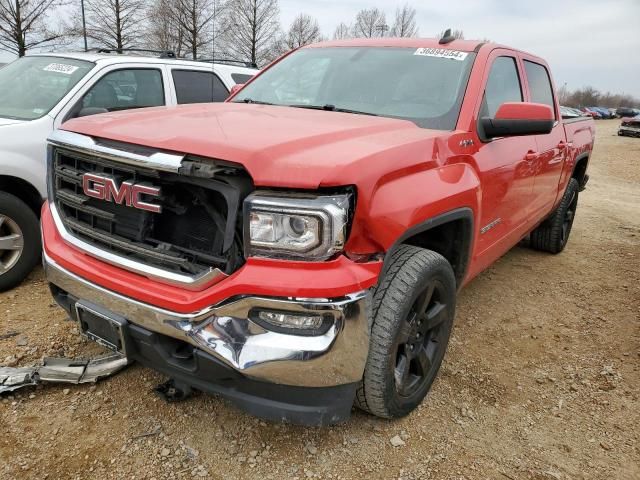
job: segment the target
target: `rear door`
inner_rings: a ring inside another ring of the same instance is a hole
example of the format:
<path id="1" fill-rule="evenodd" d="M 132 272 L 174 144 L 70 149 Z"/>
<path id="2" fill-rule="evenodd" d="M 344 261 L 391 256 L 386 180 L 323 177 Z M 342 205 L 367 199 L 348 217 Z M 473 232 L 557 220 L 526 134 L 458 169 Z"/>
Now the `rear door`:
<path id="1" fill-rule="evenodd" d="M 549 72 L 546 66 L 527 57 L 522 58 L 527 87 L 528 101 L 548 105 L 554 110 L 555 120 L 552 132 L 545 135 L 537 135 L 535 138 L 537 146 L 538 157 L 535 161 L 535 176 L 532 201 L 530 207 L 531 222 L 536 223 L 543 219 L 553 208 L 556 202 L 561 174 L 566 156 L 570 149 L 565 140 L 565 134 L 555 99 L 553 86 Z"/>

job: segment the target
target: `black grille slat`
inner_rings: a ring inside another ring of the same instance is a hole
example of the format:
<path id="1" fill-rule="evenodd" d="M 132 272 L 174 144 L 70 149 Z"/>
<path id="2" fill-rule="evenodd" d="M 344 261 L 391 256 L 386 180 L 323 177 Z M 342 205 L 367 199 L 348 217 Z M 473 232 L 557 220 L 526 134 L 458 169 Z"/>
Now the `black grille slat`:
<path id="1" fill-rule="evenodd" d="M 241 201 L 253 188 L 250 178 L 244 171 L 227 167 L 219 172 L 215 171 L 216 178 L 210 180 L 120 164 L 104 158 L 55 147 L 52 169 L 52 191 L 54 200 L 62 221 L 69 233 L 99 248 L 130 259 L 166 270 L 188 274 L 197 274 L 214 267 L 230 273 L 243 263 L 241 244 L 236 241 L 230 246 L 223 240 L 230 237 L 240 238 L 238 227 Z M 113 179 L 119 187 L 125 180 L 137 184 L 152 185 L 161 188 L 160 196 L 142 199 L 162 206 L 162 213 L 156 213 L 134 208 L 130 206 L 87 196 L 83 191 L 83 176 L 88 173 Z M 228 211 L 235 213 L 228 219 Z M 228 232 L 229 227 L 238 233 Z M 234 207 L 230 211 L 230 200 Z"/>

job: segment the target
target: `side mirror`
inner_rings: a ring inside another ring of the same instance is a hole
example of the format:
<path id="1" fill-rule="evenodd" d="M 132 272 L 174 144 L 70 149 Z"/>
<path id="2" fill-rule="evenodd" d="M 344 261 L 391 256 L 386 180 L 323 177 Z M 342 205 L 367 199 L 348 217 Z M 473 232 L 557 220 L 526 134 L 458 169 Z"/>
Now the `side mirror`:
<path id="1" fill-rule="evenodd" d="M 109 113 L 109 112 L 106 108 L 96 107 L 86 107 L 81 109 L 78 113 L 76 117 L 83 117 L 104 113 Z"/>
<path id="2" fill-rule="evenodd" d="M 232 96 L 234 95 L 243 88 L 245 84 L 236 84 L 232 86 L 230 92 L 230 96 Z"/>
<path id="3" fill-rule="evenodd" d="M 555 123 L 553 110 L 550 106 L 543 104 L 519 102 L 507 103 L 501 104 L 494 118 L 482 117 L 481 122 L 484 134 L 488 138 L 547 134 L 551 132 Z"/>

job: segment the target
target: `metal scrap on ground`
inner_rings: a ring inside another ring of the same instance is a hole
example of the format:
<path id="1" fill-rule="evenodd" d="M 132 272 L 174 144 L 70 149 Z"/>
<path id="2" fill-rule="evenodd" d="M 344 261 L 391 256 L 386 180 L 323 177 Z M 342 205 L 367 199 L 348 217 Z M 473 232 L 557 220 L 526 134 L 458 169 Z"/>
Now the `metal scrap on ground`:
<path id="1" fill-rule="evenodd" d="M 0 367 L 0 394 L 13 391 L 23 387 L 37 385 L 45 382 L 50 383 L 68 383 L 73 384 L 94 383 L 103 378 L 113 375 L 128 365 L 130 360 L 116 353 L 88 359 L 45 358 L 42 365 L 31 367 Z"/>

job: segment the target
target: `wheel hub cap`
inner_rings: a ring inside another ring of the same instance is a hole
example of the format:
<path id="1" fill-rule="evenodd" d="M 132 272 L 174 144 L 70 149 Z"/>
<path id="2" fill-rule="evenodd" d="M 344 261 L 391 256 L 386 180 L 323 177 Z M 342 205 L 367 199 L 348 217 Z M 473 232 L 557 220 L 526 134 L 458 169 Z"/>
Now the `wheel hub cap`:
<path id="1" fill-rule="evenodd" d="M 24 247 L 24 241 L 22 231 L 16 222 L 7 216 L 0 215 L 0 275 L 5 273 L 15 266 L 22 254 Z"/>

